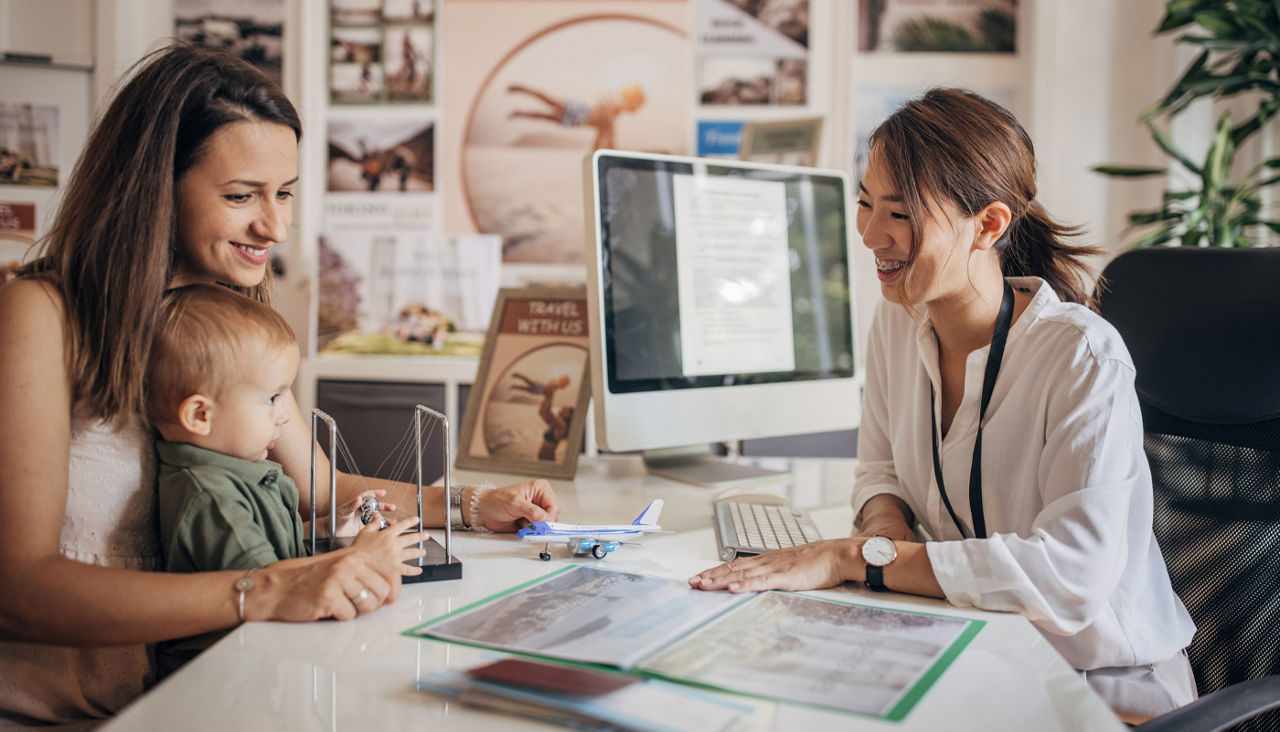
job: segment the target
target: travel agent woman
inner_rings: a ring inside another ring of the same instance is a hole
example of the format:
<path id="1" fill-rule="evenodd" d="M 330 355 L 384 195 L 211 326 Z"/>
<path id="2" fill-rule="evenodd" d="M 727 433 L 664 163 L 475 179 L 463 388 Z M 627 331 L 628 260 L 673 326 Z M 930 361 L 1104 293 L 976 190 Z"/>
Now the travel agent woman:
<path id="1" fill-rule="evenodd" d="M 144 59 L 95 125 L 34 267 L 0 290 L 0 498 L 9 509 L 0 513 L 0 726 L 108 717 L 155 681 L 148 644 L 228 628 L 244 620 L 349 619 L 396 600 L 400 587 L 400 566 L 355 550 L 273 564 L 253 573 L 251 590 L 237 589 L 241 571 L 171 574 L 157 572 L 153 437 L 138 422 L 146 385 L 142 379 L 164 290 L 192 282 L 220 283 L 263 301 L 270 301 L 269 250 L 287 236 L 297 175 L 298 116 L 282 92 L 252 67 L 225 53 L 177 43 Z M 514 530 L 517 522 L 557 516 L 558 504 L 546 480 L 462 495 L 463 523 L 498 530 Z M 309 514 L 310 439 L 296 403 L 288 396 L 291 417 L 271 456 L 300 487 L 301 512 Z M 363 489 L 354 477 L 339 476 L 338 500 L 347 502 Z M 446 497 L 439 488 L 426 496 L 425 515 L 441 515 Z M 327 486 L 321 486 L 318 513 L 329 511 Z M 397 492 L 405 486 L 368 481 Z"/>
<path id="2" fill-rule="evenodd" d="M 856 537 L 811 544 L 719 565 L 690 579 L 692 587 L 735 591 L 822 588 L 853 580 L 872 587 L 946 599 L 955 605 L 1023 613 L 1112 706 L 1127 719 L 1147 718 L 1195 699 L 1195 685 L 1184 652 L 1195 626 L 1173 590 L 1152 530 L 1152 488 L 1130 356 L 1116 331 L 1085 305 L 1083 256 L 1098 252 L 1063 241 L 1076 232 L 1053 221 L 1035 198 L 1035 161 L 1031 141 L 1013 116 L 1000 106 L 966 90 L 934 89 L 903 106 L 871 134 L 869 164 L 858 190 L 857 230 L 874 254 L 883 297 L 871 327 L 854 500 Z"/>

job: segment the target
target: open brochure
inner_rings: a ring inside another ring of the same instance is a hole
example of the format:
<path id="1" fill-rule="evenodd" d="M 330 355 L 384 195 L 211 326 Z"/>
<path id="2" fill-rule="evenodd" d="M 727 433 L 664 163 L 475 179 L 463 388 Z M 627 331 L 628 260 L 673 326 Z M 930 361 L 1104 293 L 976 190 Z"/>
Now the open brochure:
<path id="1" fill-rule="evenodd" d="M 613 667 L 642 675 L 748 695 L 895 720 L 902 720 L 985 624 L 981 621 L 938 614 L 884 609 L 783 592 L 738 595 L 692 590 L 683 582 L 575 565 L 516 587 L 406 631 L 411 637 L 426 637 L 509 652 Z"/>

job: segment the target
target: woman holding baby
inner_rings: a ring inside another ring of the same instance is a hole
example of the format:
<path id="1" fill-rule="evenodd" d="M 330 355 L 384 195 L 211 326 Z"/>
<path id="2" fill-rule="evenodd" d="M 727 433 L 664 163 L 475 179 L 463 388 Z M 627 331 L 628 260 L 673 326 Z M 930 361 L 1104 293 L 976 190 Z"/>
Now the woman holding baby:
<path id="1" fill-rule="evenodd" d="M 161 301 L 167 289 L 194 283 L 217 283 L 269 304 L 271 299 L 270 249 L 285 240 L 290 224 L 301 127 L 296 111 L 280 90 L 251 66 L 221 52 L 178 43 L 143 59 L 92 130 L 38 260 L 18 279 L 0 290 L 0 497 L 10 509 L 0 514 L 0 726 L 94 720 L 111 715 L 154 683 L 152 643 L 229 628 L 245 620 L 309 621 L 324 618 L 349 619 L 397 600 L 404 558 L 418 556 L 419 532 L 404 533 L 395 554 L 341 550 L 302 562 L 270 564 L 254 572 L 247 592 L 241 571 L 159 573 L 153 436 L 141 419 L 147 388 L 144 377 Z M 539 480 L 462 496 L 463 524 L 510 532 L 518 523 L 557 517 L 557 501 L 547 482 Z M 287 422 L 270 455 L 299 486 L 299 510 L 309 515 L 311 442 L 296 402 L 286 391 Z M 354 476 L 339 475 L 337 493 L 343 503 L 365 490 Z M 448 497 L 437 487 L 424 497 L 424 514 L 439 516 Z M 319 485 L 316 512 L 328 514 L 328 485 Z M 402 533 L 417 524 L 414 517 L 396 523 Z"/>

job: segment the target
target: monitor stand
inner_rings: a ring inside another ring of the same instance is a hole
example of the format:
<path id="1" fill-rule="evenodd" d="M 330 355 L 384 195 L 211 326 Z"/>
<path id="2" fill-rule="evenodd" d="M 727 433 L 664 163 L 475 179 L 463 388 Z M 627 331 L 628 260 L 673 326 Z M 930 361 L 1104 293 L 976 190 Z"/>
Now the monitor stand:
<path id="1" fill-rule="evenodd" d="M 787 473 L 751 465 L 729 462 L 725 457 L 712 454 L 709 445 L 692 446 L 643 451 L 643 459 L 648 472 L 661 477 L 696 485 L 717 488 L 752 485 L 772 485 L 788 482 L 791 476 Z"/>

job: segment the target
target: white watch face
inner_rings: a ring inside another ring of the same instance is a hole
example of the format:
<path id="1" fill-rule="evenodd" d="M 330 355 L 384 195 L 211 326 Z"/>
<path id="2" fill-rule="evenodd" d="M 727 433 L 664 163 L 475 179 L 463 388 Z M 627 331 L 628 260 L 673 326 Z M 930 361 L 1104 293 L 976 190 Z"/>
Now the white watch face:
<path id="1" fill-rule="evenodd" d="M 881 536 L 875 536 L 867 540 L 862 546 L 862 556 L 868 564 L 879 567 L 885 566 L 895 559 L 897 554 L 896 545 L 891 539 Z"/>

